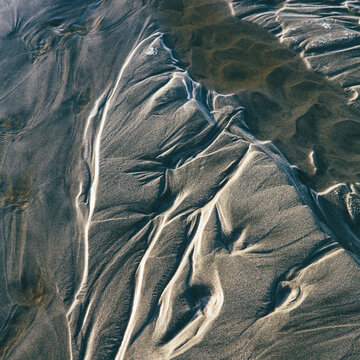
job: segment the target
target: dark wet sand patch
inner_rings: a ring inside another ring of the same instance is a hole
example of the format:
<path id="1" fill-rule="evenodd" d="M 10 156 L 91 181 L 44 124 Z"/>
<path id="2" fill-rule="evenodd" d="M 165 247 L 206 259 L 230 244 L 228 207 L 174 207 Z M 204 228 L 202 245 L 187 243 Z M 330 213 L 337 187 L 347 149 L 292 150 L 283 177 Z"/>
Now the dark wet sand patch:
<path id="1" fill-rule="evenodd" d="M 195 3 L 188 1 L 163 1 L 156 2 L 155 7 L 160 24 L 166 33 L 166 39 L 192 77 L 210 90 L 225 94 L 236 93 L 247 111 L 245 119 L 251 133 L 261 140 L 271 140 L 280 149 L 290 162 L 300 168 L 308 185 L 320 191 L 338 182 L 354 183 L 360 181 L 357 169 L 360 164 L 360 141 L 358 136 L 360 125 L 360 112 L 357 104 L 350 101 L 351 94 L 320 74 L 308 69 L 303 59 L 291 49 L 279 42 L 277 38 L 259 26 L 233 18 L 227 1 L 203 1 Z"/>

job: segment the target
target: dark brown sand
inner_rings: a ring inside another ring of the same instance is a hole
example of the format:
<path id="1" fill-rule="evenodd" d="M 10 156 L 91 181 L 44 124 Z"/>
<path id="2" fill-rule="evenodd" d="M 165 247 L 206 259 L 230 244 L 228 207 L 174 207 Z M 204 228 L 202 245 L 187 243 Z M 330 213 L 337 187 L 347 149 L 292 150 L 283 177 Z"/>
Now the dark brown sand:
<path id="1" fill-rule="evenodd" d="M 183 0 L 174 2 L 168 1 L 158 1 L 157 10 L 161 15 L 159 20 L 166 30 L 167 40 L 193 78 L 202 83 L 208 89 L 227 94 L 235 92 L 246 110 L 246 123 L 251 133 L 261 140 L 271 140 L 285 155 L 291 164 L 298 166 L 304 172 L 302 180 L 317 190 L 323 190 L 339 182 L 352 183 L 360 181 L 360 113 L 358 100 L 352 101 L 352 93 L 341 88 L 336 82 L 328 80 L 324 75 L 309 69 L 309 63 L 287 46 L 280 43 L 279 39 L 259 26 L 233 17 L 228 1 L 207 1 L 195 2 Z"/>

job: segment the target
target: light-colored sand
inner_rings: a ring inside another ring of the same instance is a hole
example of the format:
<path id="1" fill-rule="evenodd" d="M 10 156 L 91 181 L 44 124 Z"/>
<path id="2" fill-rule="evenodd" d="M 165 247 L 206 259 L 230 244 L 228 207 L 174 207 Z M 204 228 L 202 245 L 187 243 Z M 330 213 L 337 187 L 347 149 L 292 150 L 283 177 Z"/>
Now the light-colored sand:
<path id="1" fill-rule="evenodd" d="M 0 359 L 140 360 L 197 359 L 357 359 L 360 315 L 359 222 L 360 202 L 357 167 L 359 154 L 357 130 L 358 105 L 347 92 L 350 83 L 325 79 L 324 73 L 314 71 L 315 59 L 325 66 L 331 48 L 313 47 L 314 59 L 305 51 L 302 59 L 289 13 L 299 11 L 297 4 L 275 2 L 265 8 L 263 2 L 251 7 L 249 2 L 193 1 L 90 1 L 54 2 L 44 0 L 32 3 L 8 2 L 0 5 L 0 47 L 5 55 L 0 63 L 3 85 L 0 89 L 1 183 Z M 348 79 L 354 62 L 345 48 L 344 66 L 338 68 L 330 61 L 328 65 Z M 314 9 L 309 3 L 295 20 L 304 25 Z M 319 35 L 298 30 L 309 44 L 320 44 Z M 343 13 L 328 20 L 333 28 L 345 26 Z M 355 11 L 352 1 L 336 9 Z M 349 24 L 349 32 L 357 30 Z M 319 5 L 318 12 L 327 10 Z"/>

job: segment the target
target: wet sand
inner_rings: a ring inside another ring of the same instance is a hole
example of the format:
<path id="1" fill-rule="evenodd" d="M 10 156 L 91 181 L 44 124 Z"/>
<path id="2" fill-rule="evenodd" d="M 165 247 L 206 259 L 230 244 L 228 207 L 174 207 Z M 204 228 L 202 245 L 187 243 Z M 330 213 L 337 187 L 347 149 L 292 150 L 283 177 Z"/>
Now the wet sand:
<path id="1" fill-rule="evenodd" d="M 292 164 L 298 167 L 304 173 L 302 179 L 306 184 L 320 191 L 340 182 L 350 183 L 359 182 L 359 159 L 360 149 L 358 140 L 360 133 L 360 116 L 359 103 L 352 92 L 343 88 L 323 74 L 314 71 L 308 61 L 286 45 L 280 43 L 279 39 L 258 25 L 235 18 L 227 1 L 206 1 L 199 4 L 185 1 L 172 8 L 169 2 L 160 2 L 158 9 L 161 15 L 160 19 L 166 29 L 167 40 L 191 76 L 210 90 L 225 94 L 236 94 L 246 112 L 245 123 L 250 133 L 260 140 L 271 140 Z"/>
<path id="2" fill-rule="evenodd" d="M 357 359 L 359 351 L 360 286 L 359 249 L 359 105 L 356 96 L 356 35 L 341 44 L 339 29 L 345 27 L 350 35 L 358 31 L 356 7 L 351 1 L 326 7 L 318 4 L 272 1 L 255 3 L 223 0 L 181 1 L 40 1 L 30 4 L 15 1 L 0 5 L 0 48 L 5 55 L 0 63 L 3 85 L 0 91 L 0 180 L 1 224 L 0 359 L 210 359 Z M 341 64 L 332 59 L 332 52 L 343 53 Z M 316 32 L 319 17 L 321 21 L 323 32 Z"/>

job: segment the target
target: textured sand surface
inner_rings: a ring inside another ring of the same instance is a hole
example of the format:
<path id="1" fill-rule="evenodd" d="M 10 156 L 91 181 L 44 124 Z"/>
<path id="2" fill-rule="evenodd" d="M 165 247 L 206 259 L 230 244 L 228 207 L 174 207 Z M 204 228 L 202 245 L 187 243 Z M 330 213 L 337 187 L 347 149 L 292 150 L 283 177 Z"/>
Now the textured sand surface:
<path id="1" fill-rule="evenodd" d="M 104 360 L 231 359 L 247 360 L 270 359 L 360 359 L 360 222 L 360 109 L 357 95 L 360 90 L 359 5 L 358 1 L 307 1 L 144 0 L 28 1 L 11 0 L 0 3 L 0 162 L 1 235 L 0 240 L 0 359 Z"/>

